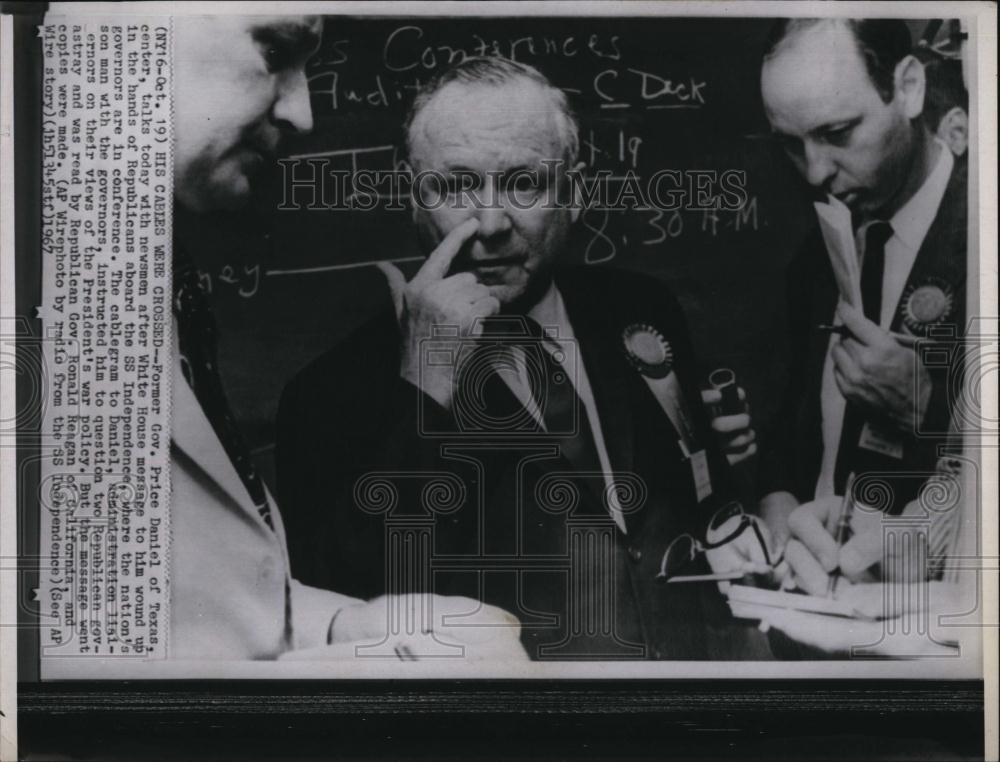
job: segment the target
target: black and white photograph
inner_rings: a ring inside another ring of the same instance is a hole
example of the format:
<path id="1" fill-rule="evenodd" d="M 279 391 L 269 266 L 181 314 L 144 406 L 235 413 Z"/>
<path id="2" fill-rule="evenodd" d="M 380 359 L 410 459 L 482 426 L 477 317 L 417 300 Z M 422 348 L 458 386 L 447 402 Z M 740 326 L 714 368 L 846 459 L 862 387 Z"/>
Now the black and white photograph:
<path id="1" fill-rule="evenodd" d="M 982 701 L 996 701 L 997 541 L 996 6 L 988 3 L 376 3 L 3 3 L 3 60 L 2 481 L 3 760 L 17 758 L 16 687 L 88 690 L 119 681 L 282 681 L 280 685 L 459 685 L 472 679 L 498 685 L 645 684 L 665 701 L 670 681 L 717 684 L 856 680 L 954 686 L 981 727 L 957 746 L 913 738 L 821 750 L 838 758 L 990 759 L 998 740 Z"/>

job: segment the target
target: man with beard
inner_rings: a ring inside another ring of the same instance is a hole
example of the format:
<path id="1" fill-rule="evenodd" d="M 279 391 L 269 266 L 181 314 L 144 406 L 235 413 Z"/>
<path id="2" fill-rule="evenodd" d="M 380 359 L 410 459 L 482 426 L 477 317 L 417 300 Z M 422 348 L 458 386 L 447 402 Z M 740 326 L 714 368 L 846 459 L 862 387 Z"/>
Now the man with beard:
<path id="1" fill-rule="evenodd" d="M 282 519 L 255 468 L 226 402 L 216 364 L 214 321 L 194 263 L 179 243 L 174 244 L 174 378 L 172 384 L 171 618 L 170 657 L 193 659 L 270 659 L 291 652 L 327 657 L 326 645 L 383 641 L 408 654 L 419 655 L 428 642 L 416 640 L 414 634 L 386 629 L 393 610 L 421 626 L 442 650 L 456 653 L 468 646 L 469 656 L 487 652 L 500 659 L 522 658 L 516 620 L 505 612 L 459 598 L 383 599 L 366 604 L 353 597 L 301 584 L 290 575 Z M 267 164 L 284 134 L 309 131 L 313 121 L 304 66 L 319 44 L 322 22 L 319 18 L 292 16 L 180 16 L 175 21 L 175 198 L 179 209 L 197 213 L 240 208 L 249 202 L 253 177 Z"/>

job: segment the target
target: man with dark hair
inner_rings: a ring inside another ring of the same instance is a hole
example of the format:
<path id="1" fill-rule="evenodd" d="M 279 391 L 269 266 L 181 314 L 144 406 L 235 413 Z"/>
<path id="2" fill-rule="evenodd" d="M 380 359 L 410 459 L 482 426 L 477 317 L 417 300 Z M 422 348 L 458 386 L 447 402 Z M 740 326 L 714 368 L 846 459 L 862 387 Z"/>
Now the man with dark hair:
<path id="1" fill-rule="evenodd" d="M 787 515 L 801 503 L 843 493 L 852 474 L 860 481 L 878 478 L 889 486 L 888 511 L 897 512 L 915 496 L 935 465 L 949 422 L 954 379 L 948 380 L 949 368 L 928 367 L 914 345 L 916 339 L 961 335 L 965 312 L 967 210 L 966 174 L 947 148 L 932 135 L 924 118 L 926 88 L 925 69 L 911 53 L 907 26 L 903 21 L 877 20 L 802 19 L 777 25 L 760 71 L 764 108 L 775 134 L 804 178 L 851 222 L 844 236 L 859 252 L 857 299 L 836 279 L 828 240 L 817 227 L 788 271 L 790 338 L 790 376 L 778 429 L 770 435 L 762 457 L 763 511 L 778 539 L 788 538 Z"/>
<path id="2" fill-rule="evenodd" d="M 472 58 L 440 74 L 417 97 L 407 123 L 407 145 L 414 174 L 438 179 L 415 191 L 413 219 L 429 258 L 409 281 L 395 266 L 383 265 L 393 299 L 383 313 L 294 378 L 281 397 L 277 449 L 278 482 L 297 574 L 315 583 L 365 596 L 401 588 L 462 592 L 517 613 L 528 654 L 535 659 L 734 658 L 760 656 L 729 629 L 730 616 L 699 551 L 714 514 L 719 544 L 743 544 L 755 563 L 770 560 L 760 526 L 727 503 L 726 463 L 701 404 L 690 343 L 678 303 L 660 283 L 609 269 L 560 267 L 581 204 L 569 189 L 568 171 L 577 169 L 577 126 L 562 92 L 530 66 L 498 58 Z M 754 446 L 744 414 L 716 420 L 735 456 Z M 734 557 L 719 552 L 712 562 L 725 566 Z"/>
<path id="3" fill-rule="evenodd" d="M 915 54 L 924 64 L 926 87 L 924 117 L 931 132 L 944 142 L 956 157 L 964 157 L 968 146 L 968 93 L 964 80 L 961 60 L 947 57 L 925 47 L 920 47 Z"/>

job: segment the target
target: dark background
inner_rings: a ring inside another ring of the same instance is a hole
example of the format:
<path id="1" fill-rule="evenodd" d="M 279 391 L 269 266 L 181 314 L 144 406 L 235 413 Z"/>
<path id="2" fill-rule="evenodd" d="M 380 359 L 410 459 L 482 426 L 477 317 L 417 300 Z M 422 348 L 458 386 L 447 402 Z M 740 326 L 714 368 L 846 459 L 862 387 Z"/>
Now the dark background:
<path id="1" fill-rule="evenodd" d="M 744 212 L 585 211 L 566 261 L 638 270 L 670 284 L 684 306 L 702 365 L 702 379 L 714 366 L 731 366 L 751 397 L 757 429 L 764 427 L 777 403 L 774 393 L 782 376 L 777 351 L 783 301 L 782 271 L 803 237 L 811 215 L 806 189 L 771 140 L 758 98 L 758 68 L 769 19 L 598 18 L 520 19 L 441 19 L 331 18 L 326 23 L 321 50 L 309 71 L 316 130 L 287 146 L 286 155 L 335 151 L 331 167 L 393 169 L 403 160 L 400 128 L 416 84 L 463 55 L 498 52 L 536 66 L 568 95 L 581 120 L 581 160 L 619 175 L 630 169 L 644 179 L 660 169 L 743 169 L 751 204 Z M 266 476 L 270 478 L 275 409 L 283 387 L 296 372 L 383 305 L 388 293 L 376 268 L 316 269 L 419 255 L 408 211 L 276 210 L 283 181 L 276 168 L 269 190 L 248 213 L 209 219 L 176 218 L 177 231 L 204 271 L 220 326 L 220 363 L 229 398 Z M 698 88 L 704 103 L 693 108 L 664 92 L 664 81 Z M 627 107 L 606 107 L 602 94 Z"/>
<path id="2" fill-rule="evenodd" d="M 982 759 L 983 684 L 915 681 L 579 681 L 516 683 L 295 683 L 281 682 L 38 683 L 30 599 L 37 534 L 37 505 L 24 485 L 37 481 L 37 446 L 18 414 L 22 598 L 19 646 L 20 748 L 23 759 L 242 759 L 255 758 L 538 759 Z M 726 159 L 719 147 L 745 158 L 751 190 L 760 187 L 760 228 L 753 233 L 720 226 L 717 238 L 700 235 L 700 220 L 686 221 L 682 234 L 655 245 L 617 246 L 612 264 L 645 271 L 672 284 L 685 305 L 706 366 L 729 361 L 751 391 L 759 420 L 776 372 L 769 321 L 780 318 L 780 274 L 808 219 L 796 180 L 771 149 L 746 137 L 762 127 L 756 96 L 756 51 L 767 22 L 716 20 L 424 21 L 422 43 L 476 45 L 473 33 L 499 41 L 531 35 L 573 36 L 582 51 L 574 58 L 522 55 L 566 87 L 579 87 L 584 127 L 606 125 L 604 166 L 615 168 L 616 122 L 642 136 L 641 165 L 655 168 L 654 145 L 671 167 L 683 168 L 712 155 Z M 257 295 L 248 298 L 254 265 L 274 269 L 364 261 L 414 252 L 405 213 L 393 221 L 326 212 L 275 220 L 274 204 L 263 198 L 255 213 L 215 220 L 177 220 L 216 284 L 212 295 L 220 314 L 226 380 L 242 422 L 266 461 L 277 396 L 290 375 L 372 311 L 384 288 L 371 268 L 313 275 L 261 277 Z M 18 6 L 15 41 L 18 154 L 17 175 L 17 310 L 30 334 L 38 335 L 32 307 L 39 303 L 38 49 L 36 32 L 45 3 Z M 592 90 L 593 75 L 609 67 L 624 73 L 630 67 L 670 77 L 704 76 L 706 106 L 694 111 L 601 110 Z M 403 105 L 358 107 L 343 96 L 336 111 L 316 98 L 317 134 L 295 150 L 375 146 L 397 141 Z M 328 22 L 325 50 L 347 50 L 348 60 L 313 72 L 336 70 L 343 88 L 374 89 L 385 36 L 408 21 L 342 19 Z M 598 61 L 586 48 L 591 33 L 619 37 L 620 61 Z M 623 232 L 642 230 L 642 213 L 615 221 Z M 232 285 L 219 278 L 226 263 L 233 265 Z M 407 75 L 425 80 L 429 72 L 420 67 Z M 18 411 L 33 410 L 19 395 Z M 650 226 L 644 238 L 660 235 Z"/>

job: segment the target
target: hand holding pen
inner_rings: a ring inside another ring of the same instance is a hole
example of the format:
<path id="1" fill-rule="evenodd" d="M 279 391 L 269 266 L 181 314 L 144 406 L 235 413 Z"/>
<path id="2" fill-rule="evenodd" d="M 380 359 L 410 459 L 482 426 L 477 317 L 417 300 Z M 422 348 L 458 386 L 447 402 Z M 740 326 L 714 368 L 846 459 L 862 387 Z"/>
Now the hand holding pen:
<path id="1" fill-rule="evenodd" d="M 826 592 L 827 598 L 833 598 L 837 585 L 842 573 L 840 562 L 840 553 L 844 546 L 851 539 L 851 524 L 854 512 L 854 505 L 853 488 L 855 476 L 852 472 L 847 479 L 834 538 L 837 550 L 837 565 L 830 574 Z"/>

